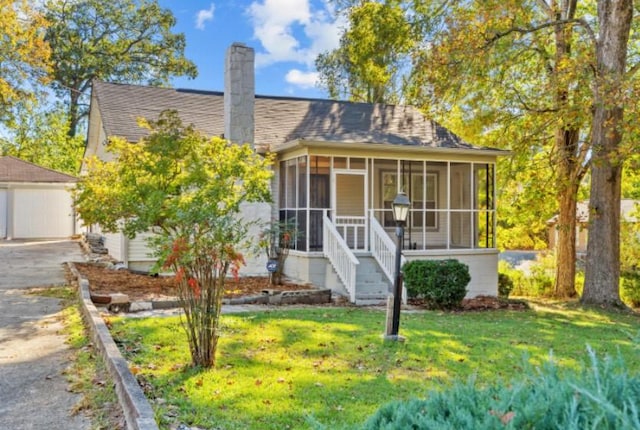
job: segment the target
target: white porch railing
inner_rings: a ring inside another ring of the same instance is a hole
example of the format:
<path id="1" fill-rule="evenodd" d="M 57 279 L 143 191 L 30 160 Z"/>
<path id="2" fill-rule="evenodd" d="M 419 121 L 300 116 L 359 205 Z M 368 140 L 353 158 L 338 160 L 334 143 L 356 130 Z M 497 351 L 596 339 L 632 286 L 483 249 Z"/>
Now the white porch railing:
<path id="1" fill-rule="evenodd" d="M 395 280 L 395 265 L 396 245 L 375 217 L 372 215 L 370 218 L 370 235 L 371 253 L 393 286 Z M 403 285 L 403 301 L 406 305 L 407 296 L 406 289 Z M 406 262 L 406 258 L 401 254 L 401 268 Z"/>
<path id="2" fill-rule="evenodd" d="M 366 223 L 367 221 L 366 216 L 340 216 L 336 215 L 334 218 L 335 222 L 334 226 L 345 240 L 350 249 L 358 251 L 366 251 L 368 247 L 366 229 L 367 228 Z"/>
<path id="3" fill-rule="evenodd" d="M 359 262 L 331 221 L 326 214 L 323 217 L 323 255 L 328 258 L 338 276 L 345 286 L 350 297 L 350 302 L 355 302 L 356 298 L 356 272 Z"/>

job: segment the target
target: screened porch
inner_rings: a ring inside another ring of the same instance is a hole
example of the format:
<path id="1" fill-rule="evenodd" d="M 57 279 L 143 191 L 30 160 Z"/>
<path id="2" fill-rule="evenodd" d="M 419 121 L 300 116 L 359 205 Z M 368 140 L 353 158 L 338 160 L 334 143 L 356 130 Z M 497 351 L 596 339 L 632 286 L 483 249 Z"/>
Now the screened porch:
<path id="1" fill-rule="evenodd" d="M 325 214 L 352 251 L 366 252 L 370 250 L 370 232 L 372 228 L 383 228 L 389 236 L 393 236 L 395 226 L 390 205 L 398 192 L 403 191 L 410 197 L 411 205 L 405 231 L 403 249 L 417 251 L 457 249 L 478 249 L 495 248 L 495 163 L 481 160 L 465 161 L 417 159 L 391 159 L 378 157 L 335 156 L 321 155 L 303 155 L 279 161 L 278 170 L 278 197 L 280 221 L 296 226 L 298 232 L 293 249 L 304 252 L 321 252 L 323 248 L 323 218 Z"/>

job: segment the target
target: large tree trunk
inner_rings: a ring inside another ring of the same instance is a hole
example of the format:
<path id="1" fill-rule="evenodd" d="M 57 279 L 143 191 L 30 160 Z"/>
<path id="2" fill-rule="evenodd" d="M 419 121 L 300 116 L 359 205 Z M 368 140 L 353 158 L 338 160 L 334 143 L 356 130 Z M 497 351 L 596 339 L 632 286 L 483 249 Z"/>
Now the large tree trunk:
<path id="1" fill-rule="evenodd" d="M 620 255 L 619 242 L 621 179 L 622 159 L 618 157 L 617 150 L 622 138 L 621 126 L 623 117 L 624 95 L 623 89 L 627 47 L 633 10 L 632 0 L 598 0 L 599 35 L 596 47 L 596 68 L 597 74 L 594 86 L 594 109 L 592 140 L 592 170 L 590 200 L 590 218 L 584 292 L 582 298 L 582 303 L 608 305 L 622 305 L 619 294 Z"/>
<path id="2" fill-rule="evenodd" d="M 554 296 L 558 298 L 570 298 L 576 295 L 575 285 L 576 259 L 576 209 L 578 189 L 583 175 L 582 162 L 579 145 L 580 130 L 566 123 L 567 118 L 563 118 L 562 124 L 555 132 L 555 138 L 557 173 L 556 185 L 559 211 L 558 220 L 556 227 L 558 231 L 558 239 L 556 247 L 556 267 Z M 573 28 L 559 22 L 554 26 L 555 48 L 555 66 L 552 77 L 556 82 L 555 102 L 558 107 L 565 106 L 570 102 L 570 89 L 558 78 L 564 73 L 561 66 L 571 55 L 571 44 Z M 550 19 L 561 20 L 575 18 L 576 0 L 562 1 L 561 8 L 554 7 L 550 9 Z"/>
<path id="3" fill-rule="evenodd" d="M 578 183 L 565 184 L 561 189 L 558 197 L 559 205 L 559 213 L 556 227 L 558 231 L 558 239 L 556 247 L 556 263 L 555 286 L 554 296 L 558 298 L 571 298 L 576 295 L 575 284 L 576 260 L 576 211 Z"/>

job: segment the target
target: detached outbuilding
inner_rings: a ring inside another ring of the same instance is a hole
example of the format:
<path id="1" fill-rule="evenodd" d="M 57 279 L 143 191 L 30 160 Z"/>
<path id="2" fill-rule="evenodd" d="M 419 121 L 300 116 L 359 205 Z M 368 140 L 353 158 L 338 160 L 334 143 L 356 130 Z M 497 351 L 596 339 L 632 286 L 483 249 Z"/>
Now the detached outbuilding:
<path id="1" fill-rule="evenodd" d="M 69 237 L 76 233 L 76 223 L 71 192 L 77 181 L 76 177 L 36 165 L 11 156 L 0 156 L 0 239 L 48 239 Z"/>

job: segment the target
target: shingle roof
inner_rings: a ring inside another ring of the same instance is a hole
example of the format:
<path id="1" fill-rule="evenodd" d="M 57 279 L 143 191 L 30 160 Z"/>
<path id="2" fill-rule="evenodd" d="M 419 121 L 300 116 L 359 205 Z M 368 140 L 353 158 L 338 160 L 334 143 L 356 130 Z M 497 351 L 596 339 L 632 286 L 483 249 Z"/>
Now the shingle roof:
<path id="1" fill-rule="evenodd" d="M 63 183 L 76 182 L 77 178 L 51 169 L 45 168 L 23 160 L 10 156 L 0 156 L 0 182 L 35 183 Z"/>
<path id="2" fill-rule="evenodd" d="M 266 96 L 257 95 L 255 99 L 255 144 L 259 146 L 280 144 L 296 140 L 393 144 L 467 150 L 486 149 L 470 145 L 432 120 L 427 119 L 417 108 L 406 106 L 343 102 L 329 100 Z M 146 132 L 137 125 L 137 118 L 155 119 L 164 109 L 176 109 L 184 123 L 191 124 L 207 135 L 222 135 L 224 131 L 223 112 L 224 108 L 223 93 L 108 83 L 96 81 L 93 86 L 107 136 L 119 136 L 133 142 L 138 141 Z"/>

